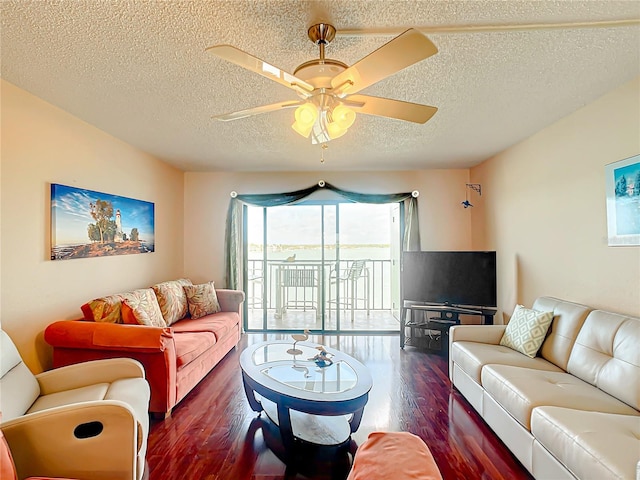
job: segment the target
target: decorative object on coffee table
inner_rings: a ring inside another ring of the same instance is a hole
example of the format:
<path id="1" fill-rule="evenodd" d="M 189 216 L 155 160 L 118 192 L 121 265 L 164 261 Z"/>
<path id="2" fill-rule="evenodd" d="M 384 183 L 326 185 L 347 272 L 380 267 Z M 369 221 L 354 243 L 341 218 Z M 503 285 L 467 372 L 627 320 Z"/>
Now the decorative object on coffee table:
<path id="1" fill-rule="evenodd" d="M 292 355 L 300 355 L 304 352 L 301 350 L 296 348 L 296 344 L 300 341 L 306 341 L 309 337 L 309 330 L 305 329 L 303 333 L 301 334 L 292 334 L 291 336 L 294 340 L 293 346 L 292 348 L 287 350 L 287 354 L 288 353 Z"/>
<path id="2" fill-rule="evenodd" d="M 309 360 L 314 361 L 317 366 L 322 368 L 330 366 L 333 362 L 331 359 L 332 355 L 326 351 L 325 346 L 319 346 L 315 348 L 320 352 L 313 357 L 309 358 Z"/>

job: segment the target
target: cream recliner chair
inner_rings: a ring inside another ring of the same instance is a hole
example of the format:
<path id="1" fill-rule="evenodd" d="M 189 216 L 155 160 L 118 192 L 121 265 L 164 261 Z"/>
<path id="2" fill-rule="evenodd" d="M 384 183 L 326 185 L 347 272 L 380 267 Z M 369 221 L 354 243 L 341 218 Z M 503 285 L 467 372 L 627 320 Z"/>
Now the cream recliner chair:
<path id="1" fill-rule="evenodd" d="M 11 339 L 4 331 L 0 330 L 0 408 L 2 419 L 0 426 L 12 453 L 19 479 L 32 476 L 72 477 L 87 480 L 139 480 L 143 477 L 149 425 L 148 411 L 150 391 L 142 365 L 133 359 L 121 358 L 92 361 L 60 368 L 34 375 L 24 363 Z"/>

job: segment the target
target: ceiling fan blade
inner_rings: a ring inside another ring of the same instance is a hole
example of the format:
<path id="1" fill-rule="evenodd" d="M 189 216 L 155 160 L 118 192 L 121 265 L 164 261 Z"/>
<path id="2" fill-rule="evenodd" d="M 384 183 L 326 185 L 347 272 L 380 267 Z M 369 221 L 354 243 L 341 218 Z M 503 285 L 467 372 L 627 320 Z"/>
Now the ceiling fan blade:
<path id="1" fill-rule="evenodd" d="M 427 122 L 438 110 L 436 107 L 396 100 L 365 95 L 349 95 L 344 103 L 358 113 L 386 117 L 423 124 Z M 350 102 L 355 102 L 351 106 Z"/>
<path id="2" fill-rule="evenodd" d="M 229 121 L 270 112 L 283 109 L 296 107 L 306 102 L 303 101 L 293 100 L 291 101 L 286 101 L 252 108 L 235 112 L 212 116 L 211 118 L 222 121 Z"/>
<path id="3" fill-rule="evenodd" d="M 437 47 L 425 36 L 417 30 L 409 29 L 334 77 L 330 82 L 337 95 L 355 93 L 377 82 L 437 53 Z"/>
<path id="4" fill-rule="evenodd" d="M 314 87 L 305 81 L 239 49 L 229 45 L 219 45 L 206 48 L 207 51 L 221 58 L 245 68 L 297 91 L 305 96 L 309 96 L 314 89 Z"/>

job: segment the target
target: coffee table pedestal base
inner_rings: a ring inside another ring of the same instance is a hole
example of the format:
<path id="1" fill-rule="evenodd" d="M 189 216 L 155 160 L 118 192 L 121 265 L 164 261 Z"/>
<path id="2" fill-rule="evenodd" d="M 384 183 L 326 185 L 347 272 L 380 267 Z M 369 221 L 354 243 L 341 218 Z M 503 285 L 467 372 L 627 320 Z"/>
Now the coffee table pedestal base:
<path id="1" fill-rule="evenodd" d="M 288 410 L 291 429 L 280 428 L 281 434 L 285 437 L 291 431 L 294 437 L 303 441 L 319 445 L 329 446 L 342 444 L 350 439 L 351 431 L 351 426 L 349 422 L 350 415 L 339 415 L 335 416 L 317 415 L 300 412 L 293 410 Z M 263 398 L 260 402 L 266 414 L 275 425 L 280 426 L 278 411 L 278 407 L 275 403 Z"/>

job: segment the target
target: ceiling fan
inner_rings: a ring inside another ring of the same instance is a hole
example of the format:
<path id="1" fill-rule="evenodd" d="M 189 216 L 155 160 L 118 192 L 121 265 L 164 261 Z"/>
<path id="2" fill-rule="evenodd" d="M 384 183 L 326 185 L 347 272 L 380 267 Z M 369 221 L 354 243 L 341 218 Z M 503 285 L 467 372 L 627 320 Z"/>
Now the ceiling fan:
<path id="1" fill-rule="evenodd" d="M 309 27 L 308 34 L 310 40 L 319 46 L 319 58 L 301 64 L 290 74 L 231 45 L 217 45 L 205 49 L 221 58 L 250 70 L 294 90 L 301 99 L 285 101 L 211 117 L 224 122 L 283 109 L 296 107 L 292 128 L 301 135 L 312 140 L 313 144 L 323 144 L 344 135 L 355 120 L 356 113 L 386 117 L 423 124 L 437 112 L 436 107 L 391 99 L 358 94 L 363 89 L 377 82 L 437 53 L 437 48 L 429 39 L 417 30 L 409 29 L 351 66 L 337 60 L 325 58 L 325 46 L 335 38 L 336 30 L 331 24 L 321 23 Z"/>

